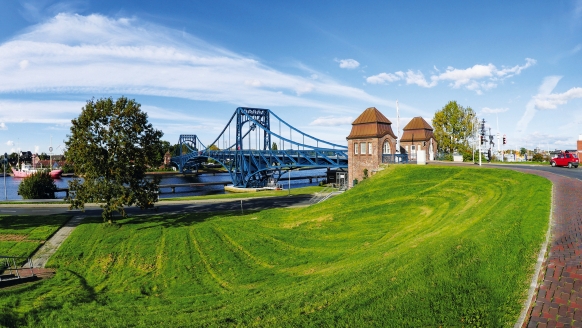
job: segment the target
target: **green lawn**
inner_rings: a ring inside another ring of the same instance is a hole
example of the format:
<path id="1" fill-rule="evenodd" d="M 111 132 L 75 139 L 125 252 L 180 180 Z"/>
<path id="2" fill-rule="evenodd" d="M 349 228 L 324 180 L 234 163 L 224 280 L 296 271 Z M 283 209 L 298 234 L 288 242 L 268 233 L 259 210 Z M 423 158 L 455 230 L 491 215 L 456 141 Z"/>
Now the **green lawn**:
<path id="1" fill-rule="evenodd" d="M 549 180 L 512 171 L 467 167 L 412 166 L 393 166 L 362 182 L 348 192 L 308 208 L 271 210 L 244 215 L 196 213 L 173 216 L 140 216 L 121 220 L 119 225 L 106 225 L 97 218 L 80 225 L 48 263 L 58 271 L 54 278 L 20 288 L 0 292 L 0 324 L 16 326 L 83 326 L 98 327 L 121 326 L 247 326 L 302 327 L 314 326 L 389 327 L 470 326 L 491 327 L 512 326 L 516 321 L 525 297 L 538 251 L 548 225 L 551 187 Z"/>
<path id="2" fill-rule="evenodd" d="M 197 200 L 214 199 L 229 199 L 246 198 L 269 197 L 276 197 L 292 195 L 300 195 L 313 194 L 321 191 L 325 189 L 325 187 L 317 186 L 310 186 L 308 187 L 292 188 L 290 192 L 287 190 L 268 190 L 256 192 L 240 193 L 215 194 L 211 195 L 193 196 L 178 197 L 168 198 L 161 198 L 160 202 L 169 201 Z"/>
<path id="3" fill-rule="evenodd" d="M 38 248 L 40 244 L 47 239 L 71 217 L 68 215 L 56 215 L 52 216 L 0 216 L 0 255 L 9 256 L 28 256 Z"/>

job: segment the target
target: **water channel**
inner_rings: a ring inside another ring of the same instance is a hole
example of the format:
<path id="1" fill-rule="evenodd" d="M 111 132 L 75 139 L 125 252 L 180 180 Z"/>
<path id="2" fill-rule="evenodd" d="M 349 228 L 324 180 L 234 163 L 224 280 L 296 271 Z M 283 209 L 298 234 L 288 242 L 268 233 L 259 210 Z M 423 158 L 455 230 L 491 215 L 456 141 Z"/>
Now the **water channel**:
<path id="1" fill-rule="evenodd" d="M 161 175 L 161 185 L 168 184 L 200 183 L 211 182 L 231 182 L 229 173 L 203 174 L 197 175 Z M 169 188 L 163 189 L 159 198 L 163 198 L 217 194 L 222 194 L 226 193 L 222 185 L 210 185 L 212 186 L 194 187 L 177 187 L 174 194 Z M 6 176 L 6 200 L 22 200 L 22 198 L 18 193 L 18 187 L 23 179 L 10 176 Z M 293 171 L 291 177 L 325 175 L 325 169 Z M 295 188 L 314 185 L 317 185 L 321 179 L 315 180 L 314 178 L 311 184 L 308 179 L 302 180 L 290 180 L 291 188 Z M 68 188 L 68 182 L 74 178 L 68 177 L 64 177 L 54 180 L 58 188 Z M 0 176 L 0 200 L 4 200 L 4 178 Z M 279 182 L 284 188 L 288 188 L 288 177 L 285 173 Z M 65 198 L 65 192 L 57 192 L 56 198 Z"/>

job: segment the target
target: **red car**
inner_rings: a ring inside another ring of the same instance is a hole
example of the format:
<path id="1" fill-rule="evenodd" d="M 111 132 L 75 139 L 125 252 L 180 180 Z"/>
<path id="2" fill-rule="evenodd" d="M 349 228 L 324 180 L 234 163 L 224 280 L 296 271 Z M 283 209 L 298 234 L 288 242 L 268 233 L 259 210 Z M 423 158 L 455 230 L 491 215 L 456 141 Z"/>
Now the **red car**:
<path id="1" fill-rule="evenodd" d="M 573 154 L 568 152 L 564 152 L 559 154 L 555 157 L 551 159 L 550 163 L 552 167 L 559 166 L 568 166 L 566 167 L 571 168 L 573 167 L 578 168 L 579 164 L 579 159 Z"/>

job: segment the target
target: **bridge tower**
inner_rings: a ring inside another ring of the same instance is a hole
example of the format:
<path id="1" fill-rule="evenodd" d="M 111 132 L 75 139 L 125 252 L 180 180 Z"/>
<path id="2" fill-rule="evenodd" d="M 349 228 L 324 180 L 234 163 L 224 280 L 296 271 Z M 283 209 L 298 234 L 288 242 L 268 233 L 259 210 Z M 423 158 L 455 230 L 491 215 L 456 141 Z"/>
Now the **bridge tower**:
<path id="1" fill-rule="evenodd" d="M 350 187 L 353 187 L 353 179 L 360 181 L 364 178 L 364 170 L 367 170 L 369 176 L 376 172 L 383 160 L 387 155 L 393 156 L 395 154 L 397 138 L 392 130 L 391 123 L 379 110 L 374 107 L 370 107 L 365 110 L 352 124 L 351 132 L 347 138 L 349 159 L 348 162 L 348 174 L 350 181 Z"/>

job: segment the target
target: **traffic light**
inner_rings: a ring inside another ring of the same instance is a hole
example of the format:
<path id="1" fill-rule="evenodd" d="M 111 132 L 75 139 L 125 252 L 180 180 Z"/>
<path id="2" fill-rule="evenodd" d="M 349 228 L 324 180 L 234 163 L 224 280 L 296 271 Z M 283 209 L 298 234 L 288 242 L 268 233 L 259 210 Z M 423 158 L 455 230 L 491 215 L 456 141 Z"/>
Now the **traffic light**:
<path id="1" fill-rule="evenodd" d="M 504 134 L 503 139 L 503 143 L 505 146 L 506 142 L 506 137 Z"/>
<path id="2" fill-rule="evenodd" d="M 484 143 L 484 137 L 482 134 L 480 137 L 480 144 L 483 145 Z"/>

